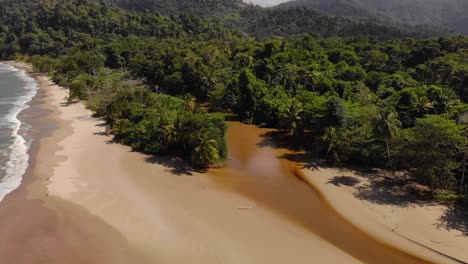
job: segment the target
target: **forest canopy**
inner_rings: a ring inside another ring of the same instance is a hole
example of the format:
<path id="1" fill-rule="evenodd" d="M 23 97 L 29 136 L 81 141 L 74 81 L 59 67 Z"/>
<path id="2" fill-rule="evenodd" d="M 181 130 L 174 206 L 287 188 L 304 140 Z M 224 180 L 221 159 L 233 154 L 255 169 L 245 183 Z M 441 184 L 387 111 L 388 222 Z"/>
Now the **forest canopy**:
<path id="1" fill-rule="evenodd" d="M 281 129 L 296 146 L 310 150 L 334 165 L 350 164 L 406 171 L 414 179 L 434 191 L 438 189 L 456 189 L 460 184 L 467 147 L 468 101 L 468 37 L 404 38 L 385 27 L 377 27 L 359 22 L 360 32 L 351 26 L 348 33 L 344 34 L 348 19 L 315 16 L 316 22 L 306 21 L 304 27 L 319 25 L 333 34 L 318 34 L 313 30 L 307 34 L 299 30 L 290 36 L 255 38 L 230 27 L 225 20 L 188 14 L 163 15 L 152 12 L 131 11 L 97 1 L 73 0 L 59 2 L 27 0 L 19 4 L 11 1 L 0 3 L 0 55 L 3 59 L 22 58 L 32 62 L 37 69 L 49 73 L 57 83 L 70 89 L 69 101 L 86 100 L 89 108 L 107 120 L 110 130 L 118 141 L 131 146 L 136 150 L 151 154 L 173 154 L 181 156 L 201 167 L 222 163 L 227 154 L 225 139 L 226 125 L 222 113 L 235 113 L 244 122 Z M 291 31 L 268 22 L 272 19 L 284 24 L 288 20 L 271 10 L 256 17 L 258 24 L 272 25 L 273 30 Z M 241 12 L 248 12 L 257 8 L 251 6 Z"/>

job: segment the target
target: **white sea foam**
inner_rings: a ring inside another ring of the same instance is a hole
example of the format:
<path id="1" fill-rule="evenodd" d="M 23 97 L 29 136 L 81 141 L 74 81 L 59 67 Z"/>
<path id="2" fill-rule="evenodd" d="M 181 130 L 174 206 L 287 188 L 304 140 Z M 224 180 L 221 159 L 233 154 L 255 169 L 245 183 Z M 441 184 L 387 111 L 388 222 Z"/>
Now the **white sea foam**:
<path id="1" fill-rule="evenodd" d="M 7 127 L 11 128 L 11 135 L 14 139 L 12 144 L 9 147 L 9 159 L 4 166 L 5 176 L 0 179 L 0 201 L 9 193 L 17 188 L 20 184 L 28 166 L 29 157 L 28 150 L 31 144 L 31 139 L 26 136 L 23 130 L 29 126 L 26 127 L 18 118 L 19 113 L 28 107 L 27 103 L 31 101 L 37 92 L 37 85 L 34 79 L 30 77 L 23 71 L 7 65 L 0 64 L 1 66 L 0 72 L 13 72 L 25 83 L 24 88 L 24 94 L 16 98 L 10 98 L 13 107 L 8 114 L 1 118 L 1 123 L 7 125 Z M 6 103 L 9 99 L 4 99 Z"/>

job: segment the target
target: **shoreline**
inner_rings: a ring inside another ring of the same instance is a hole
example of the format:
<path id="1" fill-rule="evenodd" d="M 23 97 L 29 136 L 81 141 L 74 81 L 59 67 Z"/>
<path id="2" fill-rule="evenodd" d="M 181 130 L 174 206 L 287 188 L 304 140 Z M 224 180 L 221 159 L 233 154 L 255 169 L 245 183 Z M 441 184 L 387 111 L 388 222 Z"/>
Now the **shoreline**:
<path id="1" fill-rule="evenodd" d="M 441 256 L 446 257 L 458 263 L 468 263 L 468 252 L 464 249 L 468 248 L 468 235 L 459 230 L 442 224 L 444 214 L 450 210 L 447 206 L 439 204 L 422 204 L 415 200 L 411 200 L 407 197 L 401 197 L 389 190 L 382 192 L 380 188 L 391 188 L 378 181 L 385 181 L 387 177 L 384 172 L 380 171 L 374 175 L 370 174 L 359 175 L 356 171 L 348 169 L 326 168 L 319 167 L 314 169 L 298 168 L 297 175 L 302 180 L 313 188 L 320 191 L 325 202 L 329 204 L 349 221 L 359 228 L 364 230 L 374 237 L 392 245 L 398 245 L 402 249 L 425 252 L 417 249 L 421 247 Z M 402 244 L 408 246 L 403 249 Z"/>
<path id="2" fill-rule="evenodd" d="M 35 79 L 23 69 L 15 67 L 7 63 L 2 63 L 2 65 L 10 68 L 14 75 L 24 83 L 23 91 L 27 93 L 22 95 L 18 95 L 15 99 L 14 107 L 11 108 L 5 117 L 9 117 L 8 120 L 16 125 L 16 127 L 10 127 L 12 130 L 13 141 L 9 147 L 10 151 L 9 158 L 5 163 L 5 178 L 2 179 L 2 190 L 0 190 L 0 202 L 10 193 L 14 191 L 20 186 L 27 171 L 30 166 L 30 160 L 31 156 L 30 149 L 33 142 L 33 138 L 31 129 L 32 127 L 29 121 L 29 113 L 34 113 L 29 108 L 37 104 L 34 102 L 38 96 L 39 98 L 39 88 Z"/>
<path id="3" fill-rule="evenodd" d="M 166 166 L 149 161 L 149 156 L 133 152 L 129 147 L 118 144 L 107 144 L 110 138 L 102 135 L 104 128 L 100 121 L 91 117 L 91 112 L 80 103 L 67 106 L 61 105 L 66 91 L 51 82 L 46 76 L 39 74 L 36 79 L 44 92 L 44 106 L 52 111 L 48 116 L 56 125 L 51 134 L 36 141 L 38 146 L 23 184 L 0 205 L 0 234 L 4 240 L 0 244 L 0 257 L 6 261 L 17 263 L 51 263 L 213 263 L 282 263 L 292 260 L 298 263 L 311 259 L 317 259 L 330 263 L 360 263 L 356 259 L 327 242 L 261 208 L 244 215 L 237 207 L 254 202 L 245 197 L 222 189 L 207 174 L 197 174 L 192 177 L 178 177 Z M 19 257 L 23 251 L 29 252 L 27 256 Z M 30 67 L 29 65 L 13 63 L 21 67 Z"/>
<path id="4" fill-rule="evenodd" d="M 139 259 L 119 232 L 100 219 L 92 215 L 83 208 L 60 198 L 49 196 L 47 188 L 51 169 L 63 161 L 65 157 L 57 157 L 54 153 L 60 148 L 56 143 L 72 134 L 67 123 L 58 118 L 59 112 L 50 102 L 50 93 L 49 86 L 53 85 L 47 77 L 33 71 L 30 65 L 10 61 L 5 63 L 23 70 L 36 81 L 39 88 L 35 98 L 30 103 L 30 107 L 21 113 L 21 120 L 25 119 L 33 127 L 29 132 L 34 139 L 28 153 L 30 157 L 29 165 L 19 187 L 7 195 L 0 204 L 0 235 L 3 239 L 0 243 L 0 256 L 4 262 L 23 264 L 38 263 L 58 264 L 63 263 L 79 264 L 84 263 L 118 263 L 125 264 L 132 260 Z"/>
<path id="5" fill-rule="evenodd" d="M 59 118 L 68 121 L 73 133 L 59 142 L 60 149 L 55 155 L 67 157 L 54 170 L 47 188 L 50 197 L 55 197 L 72 202 L 82 207 L 114 228 L 128 241 L 128 246 L 136 249 L 141 256 L 150 263 L 240 263 L 282 263 L 292 259 L 299 263 L 315 258 L 331 263 L 341 262 L 358 263 L 355 259 L 328 242 L 262 208 L 244 215 L 237 207 L 254 202 L 245 197 L 224 189 L 207 174 L 193 173 L 192 177 L 179 176 L 163 163 L 153 162 L 154 157 L 131 151 L 130 147 L 118 144 L 109 144 L 112 138 L 104 135 L 105 128 L 102 121 L 91 117 L 91 111 L 85 109 L 84 104 L 78 103 L 63 108 Z M 55 90 L 53 103 L 60 104 L 65 96 Z M 156 157 L 157 159 L 173 159 L 169 157 Z M 272 255 L 271 248 L 278 253 Z M 264 242 L 264 248 L 259 247 Z"/>
<path id="6" fill-rule="evenodd" d="M 0 257 L 7 256 L 16 263 L 31 263 L 32 258 L 22 262 L 14 258 L 14 253 L 26 249 L 20 245 L 13 253 L 7 241 L 17 241 L 17 233 L 5 229 L 15 225 L 11 212 L 15 209 L 23 217 L 40 217 L 39 226 L 45 228 L 32 238 L 27 235 L 38 233 L 38 224 L 29 220 L 22 228 L 22 237 L 31 248 L 32 256 L 46 259 L 51 263 L 82 263 L 86 260 L 96 263 L 185 263 L 267 263 L 282 263 L 289 261 L 304 263 L 312 259 L 327 263 L 360 263 L 357 259 L 320 237 L 281 217 L 252 199 L 231 189 L 220 187 L 219 181 L 213 180 L 213 175 L 196 173 L 189 175 L 179 175 L 164 165 L 171 159 L 166 157 L 153 158 L 139 153 L 132 152 L 129 147 L 112 143 L 111 138 L 105 135 L 102 121 L 91 117 L 91 112 L 81 103 L 66 106 L 62 104 L 67 91 L 54 84 L 44 75 L 38 74 L 35 78 L 41 88 L 39 92 L 43 102 L 38 104 L 46 110 L 49 122 L 49 135 L 41 135 L 36 147 L 31 147 L 31 162 L 22 184 L 11 196 L 6 204 L 0 202 L 0 235 L 6 236 L 5 242 L 0 244 Z M 349 211 L 349 204 L 361 208 L 357 203 L 340 202 L 340 198 L 351 200 L 348 192 L 329 188 L 325 183 L 315 182 L 315 188 L 324 195 L 337 213 L 356 226 L 359 230 L 401 250 L 422 257 L 441 263 L 454 263 L 412 243 L 389 239 L 396 234 L 386 234 L 388 227 L 380 227 L 367 218 L 373 215 Z M 44 253 L 33 248 L 46 239 L 56 243 L 40 247 Z M 35 113 L 39 123 L 43 121 L 41 113 Z M 29 65 L 13 63 L 19 67 L 30 69 Z M 33 212 L 25 212 L 25 207 Z"/>

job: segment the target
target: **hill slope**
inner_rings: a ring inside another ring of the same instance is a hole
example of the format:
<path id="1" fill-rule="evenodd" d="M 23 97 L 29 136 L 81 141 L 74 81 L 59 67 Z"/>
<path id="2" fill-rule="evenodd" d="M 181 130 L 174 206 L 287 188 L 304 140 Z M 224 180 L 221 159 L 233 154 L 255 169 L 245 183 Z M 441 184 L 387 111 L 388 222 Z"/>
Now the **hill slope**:
<path id="1" fill-rule="evenodd" d="M 300 7 L 301 3 L 297 1 L 298 7 L 288 8 L 265 8 L 245 3 L 239 0 L 117 0 L 109 0 L 111 4 L 131 10 L 141 10 L 155 11 L 164 15 L 170 15 L 184 13 L 189 13 L 206 17 L 213 17 L 227 25 L 255 37 L 286 36 L 312 33 L 327 36 L 375 35 L 382 39 L 407 36 L 416 37 L 422 37 L 446 35 L 446 31 L 435 28 L 424 26 L 415 27 L 383 19 L 369 19 L 371 12 L 366 13 L 357 18 L 352 19 L 328 14 L 323 12 Z"/>
<path id="2" fill-rule="evenodd" d="M 447 27 L 460 34 L 468 35 L 468 1 L 464 0 L 414 0 L 410 1 L 402 0 L 296 0 L 281 4 L 275 8 L 282 9 L 292 7 L 303 7 L 312 8 L 332 14 L 340 16 L 361 17 L 386 17 L 412 25 L 418 25 L 423 24 Z"/>
<path id="3" fill-rule="evenodd" d="M 192 13 L 200 15 L 208 15 L 231 12 L 241 9 L 247 5 L 240 0 L 165 0 L 108 0 L 112 4 L 128 9 L 140 11 L 149 10 L 158 12 L 165 15 L 183 13 Z"/>

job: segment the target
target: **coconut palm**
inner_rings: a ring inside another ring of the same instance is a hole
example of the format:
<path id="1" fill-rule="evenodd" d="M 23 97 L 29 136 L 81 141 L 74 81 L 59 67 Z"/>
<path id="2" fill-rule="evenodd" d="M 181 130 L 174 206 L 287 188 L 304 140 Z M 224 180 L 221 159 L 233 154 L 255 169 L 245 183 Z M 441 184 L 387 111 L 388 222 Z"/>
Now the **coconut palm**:
<path id="1" fill-rule="evenodd" d="M 216 140 L 208 138 L 209 137 L 203 134 L 198 137 L 196 145 L 192 151 L 191 156 L 191 161 L 195 164 L 202 166 L 209 164 L 214 164 L 220 160 L 220 156 L 217 147 L 218 146 Z"/>
<path id="2" fill-rule="evenodd" d="M 448 88 L 442 88 L 439 94 L 437 99 L 435 100 L 434 105 L 438 113 L 442 113 L 449 114 L 451 113 L 451 111 L 458 101 L 459 100 L 456 94 L 452 89 Z"/>
<path id="3" fill-rule="evenodd" d="M 350 153 L 351 149 L 351 142 L 344 131 L 333 127 L 329 127 L 325 129 L 324 134 L 322 138 L 323 141 L 328 144 L 327 155 L 326 153 L 327 158 L 335 165 L 340 165 L 345 157 Z"/>
<path id="4" fill-rule="evenodd" d="M 293 100 L 289 106 L 281 111 L 280 116 L 281 123 L 283 127 L 287 129 L 289 133 L 289 135 L 295 138 L 299 135 L 301 127 L 300 125 L 301 119 L 302 121 L 301 116 L 303 112 L 302 105 L 299 101 L 295 100 Z"/>
<path id="5" fill-rule="evenodd" d="M 434 104 L 426 97 L 428 96 L 422 96 L 418 97 L 415 107 L 416 107 L 416 113 L 421 117 L 422 117 L 427 114 L 434 108 Z"/>
<path id="6" fill-rule="evenodd" d="M 387 158 L 390 165 L 391 162 L 391 155 L 389 143 L 398 133 L 401 126 L 401 123 L 396 112 L 392 109 L 386 109 L 383 113 L 379 113 L 375 120 L 374 129 L 374 134 L 378 137 L 384 140 L 386 145 L 386 150 Z"/>
<path id="7" fill-rule="evenodd" d="M 302 78 L 304 83 L 305 88 L 306 87 L 310 86 L 315 93 L 315 91 L 317 86 L 319 85 L 323 78 L 323 74 L 320 72 L 313 70 L 311 71 L 306 71 L 303 76 Z"/>

